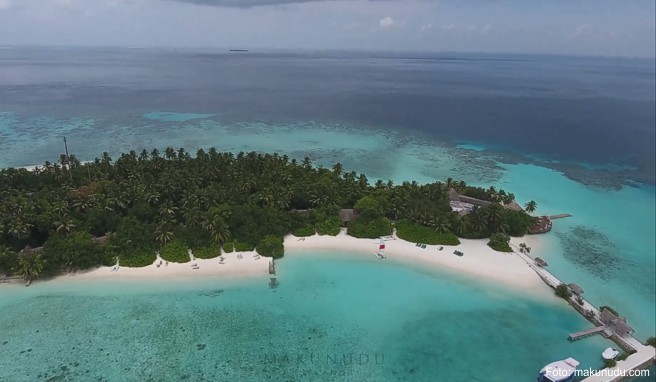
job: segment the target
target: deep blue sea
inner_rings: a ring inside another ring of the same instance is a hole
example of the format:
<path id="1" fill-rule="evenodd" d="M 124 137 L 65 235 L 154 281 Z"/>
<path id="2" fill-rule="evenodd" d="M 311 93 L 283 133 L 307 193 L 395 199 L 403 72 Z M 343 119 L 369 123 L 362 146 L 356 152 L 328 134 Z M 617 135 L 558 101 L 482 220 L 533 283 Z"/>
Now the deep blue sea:
<path id="1" fill-rule="evenodd" d="M 276 151 L 327 166 L 337 161 L 374 179 L 415 180 L 422 183 L 452 178 L 487 187 L 493 185 L 515 193 L 520 204 L 536 199 L 539 214 L 571 213 L 574 217 L 554 222 L 554 231 L 544 236 L 535 254 L 548 260 L 550 269 L 564 281 L 580 284 L 593 304 L 612 306 L 625 315 L 641 340 L 656 334 L 656 300 L 655 83 L 655 62 L 647 59 L 445 53 L 423 54 L 328 52 L 257 52 L 234 54 L 208 50 L 17 48 L 0 50 L 0 167 L 32 165 L 59 159 L 65 134 L 71 151 L 81 160 L 143 148 L 183 147 L 191 152 L 211 146 L 223 151 Z M 12 357 L 33 357 L 42 367 L 29 369 L 29 373 L 59 375 L 81 381 L 84 374 L 120 381 L 120 366 L 92 365 L 100 356 L 120 365 L 144 354 L 126 373 L 130 380 L 162 380 L 162 370 L 194 380 L 241 376 L 256 380 L 268 376 L 261 363 L 248 361 L 250 370 L 226 365 L 227 360 L 254 359 L 273 350 L 334 352 L 340 342 L 365 352 L 386 352 L 392 361 L 381 368 L 341 368 L 354 380 L 429 380 L 437 374 L 444 380 L 533 380 L 533 371 L 556 358 L 575 354 L 587 365 L 598 366 L 605 341 L 590 338 L 573 345 L 566 341 L 568 331 L 585 328 L 586 322 L 565 308 L 498 292 L 490 303 L 490 286 L 401 268 L 377 270 L 353 261 L 307 261 L 289 259 L 290 275 L 303 266 L 327 277 L 321 282 L 291 276 L 276 293 L 250 284 L 232 286 L 222 299 L 204 299 L 216 287 L 199 281 L 186 303 L 176 286 L 148 286 L 140 296 L 125 292 L 120 286 L 90 285 L 81 298 L 79 288 L 0 294 L 2 334 L 12 339 L 0 356 L 7 382 L 27 372 L 25 364 L 7 363 Z M 285 379 L 326 378 L 337 370 L 277 365 Z M 517 373 L 509 377 L 506 368 L 493 369 L 490 359 L 502 365 L 515 359 Z M 56 318 L 52 326 L 41 320 L 22 320 L 45 312 Z M 380 289 L 384 287 L 390 309 L 365 304 L 368 300 L 380 305 Z M 28 352 L 23 344 L 38 344 L 50 350 Z M 471 365 L 494 371 L 484 379 Z M 213 322 L 211 338 L 203 339 L 208 320 Z M 122 348 L 121 356 L 93 349 Z M 269 337 L 270 342 L 247 335 L 253 331 Z M 179 326 L 194 333 L 189 339 L 179 334 Z M 402 287 L 393 281 L 377 284 L 381 280 L 407 280 Z M 195 348 L 206 343 L 208 355 Z M 73 363 L 88 365 L 72 372 Z M 50 349 L 71 354 L 53 356 Z M 123 332 L 138 340 L 120 339 Z M 173 340 L 160 331 L 175 332 Z M 229 331 L 243 325 L 248 331 Z M 201 316 L 184 318 L 189 311 Z M 32 334 L 50 332 L 49 338 Z M 159 367 L 165 356 L 174 357 Z"/>

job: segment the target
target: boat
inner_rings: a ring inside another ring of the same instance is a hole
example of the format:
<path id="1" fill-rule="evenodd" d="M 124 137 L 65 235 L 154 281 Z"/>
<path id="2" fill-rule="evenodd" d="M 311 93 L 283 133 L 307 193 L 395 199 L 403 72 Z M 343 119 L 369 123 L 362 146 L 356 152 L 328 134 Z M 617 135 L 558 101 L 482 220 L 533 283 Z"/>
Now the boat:
<path id="1" fill-rule="evenodd" d="M 373 254 L 380 260 L 381 260 L 385 257 L 379 252 Z"/>
<path id="2" fill-rule="evenodd" d="M 565 359 L 553 362 L 542 368 L 537 379 L 537 382 L 571 382 L 574 380 L 577 368 L 580 364 L 580 362 L 570 357 Z"/>
<path id="3" fill-rule="evenodd" d="M 609 347 L 602 352 L 602 358 L 605 360 L 611 360 L 618 356 L 621 353 L 617 350 Z"/>

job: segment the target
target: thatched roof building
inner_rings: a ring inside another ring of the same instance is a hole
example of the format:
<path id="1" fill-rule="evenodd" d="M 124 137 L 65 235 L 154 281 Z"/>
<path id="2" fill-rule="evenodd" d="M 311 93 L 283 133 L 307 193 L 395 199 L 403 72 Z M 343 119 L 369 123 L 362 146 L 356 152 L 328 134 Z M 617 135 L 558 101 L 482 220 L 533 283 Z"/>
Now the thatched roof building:
<path id="1" fill-rule="evenodd" d="M 512 201 L 509 203 L 504 205 L 505 208 L 516 211 L 523 211 L 523 209 L 516 201 Z"/>
<path id="2" fill-rule="evenodd" d="M 602 309 L 600 313 L 600 318 L 603 323 L 607 325 L 611 323 L 614 320 L 618 318 L 615 314 L 606 309 Z"/>
<path id="3" fill-rule="evenodd" d="M 353 209 L 341 209 L 339 213 L 339 217 L 341 222 L 345 224 L 353 220 L 357 217 L 357 212 Z"/>
<path id="4" fill-rule="evenodd" d="M 450 201 L 454 201 L 459 202 L 460 200 L 460 196 L 455 189 L 451 188 L 450 188 L 448 192 L 448 196 Z"/>
<path id="5" fill-rule="evenodd" d="M 584 293 L 584 291 L 581 287 L 574 283 L 570 283 L 569 285 L 568 283 L 568 287 L 572 293 L 577 294 L 575 295 L 580 295 Z"/>
<path id="6" fill-rule="evenodd" d="M 105 243 L 109 236 L 110 235 L 106 235 L 106 236 L 97 237 L 93 237 L 92 240 L 94 243 L 95 244 L 101 245 Z"/>
<path id="7" fill-rule="evenodd" d="M 600 317 L 601 321 L 605 324 L 607 328 L 611 333 L 616 334 L 620 336 L 624 336 L 633 333 L 634 331 L 627 323 L 625 317 L 617 317 L 615 314 L 604 308 L 600 313 Z"/>

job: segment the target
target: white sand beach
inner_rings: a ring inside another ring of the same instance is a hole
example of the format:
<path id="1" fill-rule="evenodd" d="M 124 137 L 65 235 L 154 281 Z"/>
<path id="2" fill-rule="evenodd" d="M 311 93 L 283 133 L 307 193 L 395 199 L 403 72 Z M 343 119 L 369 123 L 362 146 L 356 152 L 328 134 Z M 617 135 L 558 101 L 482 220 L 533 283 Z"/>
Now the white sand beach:
<path id="1" fill-rule="evenodd" d="M 101 267 L 91 270 L 63 275 L 55 279 L 59 281 L 102 278 L 107 279 L 172 279 L 202 277 L 233 277 L 267 275 L 270 258 L 256 256 L 256 251 L 233 253 L 222 254 L 225 260 L 221 265 L 219 257 L 208 259 L 196 259 L 192 262 L 182 263 L 164 262 L 158 267 L 159 259 L 147 267 L 134 268 L 119 266 L 118 271 L 113 271 L 114 266 L 108 267 Z M 192 268 L 192 264 L 197 264 L 197 269 Z M 243 259 L 237 258 L 240 253 Z"/>
<path id="2" fill-rule="evenodd" d="M 412 243 L 394 237 L 385 241 L 385 256 L 391 260 L 396 260 L 414 265 L 420 264 L 457 273 L 467 276 L 502 284 L 518 290 L 537 293 L 542 296 L 554 294 L 521 257 L 513 253 L 502 253 L 494 251 L 486 245 L 487 240 L 471 240 L 461 239 L 461 244 L 457 246 L 447 246 L 429 245 L 424 248 L 418 247 Z M 254 252 L 236 252 L 223 254 L 224 260 L 222 265 L 219 258 L 207 259 L 198 259 L 185 263 L 163 263 L 158 267 L 159 259 L 149 266 L 138 268 L 120 266 L 117 271 L 113 271 L 113 267 L 101 267 L 93 270 L 58 276 L 57 281 L 103 278 L 108 279 L 140 279 L 214 277 L 235 277 L 268 275 L 270 258 L 260 257 Z M 374 253 L 378 251 L 379 239 L 359 239 L 349 236 L 343 231 L 337 236 L 314 236 L 303 238 L 288 235 L 285 239 L 286 256 L 301 256 L 315 250 L 336 250 L 374 257 Z M 527 242 L 536 253 L 538 239 L 512 239 L 515 246 L 522 242 Z M 455 256 L 454 250 L 462 252 L 464 256 Z M 197 263 L 197 268 L 191 266 Z"/>
<path id="3" fill-rule="evenodd" d="M 417 246 L 413 243 L 402 240 L 394 236 L 392 240 L 386 240 L 384 253 L 387 258 L 415 264 L 423 264 L 469 276 L 502 284 L 520 290 L 553 296 L 553 292 L 538 276 L 518 254 L 496 252 L 487 246 L 487 240 L 474 240 L 460 239 L 461 245 L 454 246 L 427 245 L 425 249 Z M 329 250 L 340 250 L 359 253 L 373 257 L 378 250 L 379 239 L 359 239 L 346 235 L 344 230 L 337 236 L 322 236 L 316 235 L 300 239 L 290 235 L 285 239 L 286 256 L 293 256 L 305 249 L 310 250 L 322 249 Z M 537 250 L 537 240 L 531 240 L 532 252 Z M 521 242 L 525 242 L 524 237 L 513 241 L 517 245 Z M 464 256 L 458 256 L 453 253 L 457 250 L 463 252 Z"/>

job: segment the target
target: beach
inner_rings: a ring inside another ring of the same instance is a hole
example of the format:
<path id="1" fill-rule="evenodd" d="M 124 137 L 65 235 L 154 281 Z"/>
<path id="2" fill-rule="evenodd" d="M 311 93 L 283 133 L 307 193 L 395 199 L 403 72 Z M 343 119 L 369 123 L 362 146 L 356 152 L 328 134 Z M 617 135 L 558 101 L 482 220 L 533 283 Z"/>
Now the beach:
<path id="1" fill-rule="evenodd" d="M 458 275 L 498 284 L 535 295 L 541 298 L 551 298 L 553 293 L 521 257 L 513 253 L 496 252 L 486 245 L 488 239 L 476 240 L 461 239 L 461 244 L 457 246 L 428 245 L 424 248 L 391 235 L 385 241 L 385 261 L 395 261 L 401 266 L 428 267 L 427 269 L 447 271 Z M 58 276 L 53 281 L 62 282 L 99 279 L 114 280 L 189 279 L 215 277 L 219 278 L 234 277 L 252 277 L 268 275 L 270 258 L 257 256 L 256 251 L 223 253 L 224 260 L 222 265 L 219 257 L 208 259 L 196 259 L 192 262 L 180 263 L 164 262 L 158 267 L 159 259 L 147 267 L 133 268 L 122 266 L 116 271 L 112 271 L 114 267 L 102 267 Z M 343 252 L 373 259 L 380 243 L 380 239 L 359 239 L 346 234 L 345 228 L 336 236 L 325 236 L 317 235 L 301 238 L 289 235 L 284 239 L 286 257 L 308 256 L 323 251 Z M 538 239 L 533 237 L 513 238 L 512 242 L 516 246 L 521 242 L 525 242 L 536 251 L 538 247 Z M 453 253 L 458 249 L 464 256 L 457 256 Z M 199 267 L 192 267 L 194 263 Z"/>

